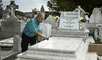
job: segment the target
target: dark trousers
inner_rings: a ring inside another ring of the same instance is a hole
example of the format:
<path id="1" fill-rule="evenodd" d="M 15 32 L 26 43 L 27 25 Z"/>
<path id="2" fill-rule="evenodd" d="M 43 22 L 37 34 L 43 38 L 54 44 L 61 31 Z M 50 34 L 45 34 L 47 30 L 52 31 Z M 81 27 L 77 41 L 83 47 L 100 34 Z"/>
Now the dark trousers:
<path id="1" fill-rule="evenodd" d="M 31 46 L 32 45 L 36 44 L 36 36 L 37 38 L 36 34 L 34 37 L 29 37 L 24 33 L 22 33 L 22 40 L 21 44 L 22 52 L 26 51 L 28 48 L 28 46 L 29 42 Z"/>

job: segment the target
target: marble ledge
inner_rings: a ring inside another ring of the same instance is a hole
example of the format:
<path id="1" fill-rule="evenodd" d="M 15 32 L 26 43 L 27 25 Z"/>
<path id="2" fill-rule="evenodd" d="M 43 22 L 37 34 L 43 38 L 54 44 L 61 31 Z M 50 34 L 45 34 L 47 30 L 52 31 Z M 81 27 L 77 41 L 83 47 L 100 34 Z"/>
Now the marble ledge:
<path id="1" fill-rule="evenodd" d="M 61 37 L 51 37 L 51 39 L 50 37 L 48 41 L 46 40 L 36 44 L 28 48 L 31 49 L 41 50 L 39 49 L 44 50 L 56 51 L 60 51 L 61 53 L 61 51 L 66 52 L 70 51 L 68 52 L 75 52 L 80 44 L 82 43 L 83 39 L 84 38 L 75 38 Z M 72 43 L 72 41 L 73 41 L 73 42 Z M 68 47 L 69 47 L 69 48 L 68 49 Z"/>

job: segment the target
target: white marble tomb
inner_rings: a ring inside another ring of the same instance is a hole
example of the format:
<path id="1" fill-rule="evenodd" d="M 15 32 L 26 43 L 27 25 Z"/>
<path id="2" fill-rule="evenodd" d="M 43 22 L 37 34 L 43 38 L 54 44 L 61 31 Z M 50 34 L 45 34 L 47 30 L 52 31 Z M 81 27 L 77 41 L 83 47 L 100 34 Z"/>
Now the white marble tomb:
<path id="1" fill-rule="evenodd" d="M 51 15 L 49 15 L 46 19 L 46 20 L 41 23 L 47 23 L 52 24 L 53 23 L 52 20 L 53 16 Z"/>
<path id="2" fill-rule="evenodd" d="M 13 37 L 6 39 L 0 41 L 0 45 L 3 47 L 12 47 L 13 45 Z"/>
<path id="3" fill-rule="evenodd" d="M 38 29 L 42 32 L 40 33 L 46 37 L 50 37 L 51 33 L 51 24 L 46 23 L 45 25 L 45 23 L 41 23 L 40 25 L 40 29 Z"/>
<path id="4" fill-rule="evenodd" d="M 89 60 L 88 57 L 90 57 L 86 54 L 88 54 L 87 49 L 88 51 L 88 45 L 89 45 L 88 41 L 84 42 L 83 39 L 84 38 L 75 38 L 61 37 L 52 37 L 48 40 L 49 41 L 45 40 L 30 47 L 29 48 L 26 52 L 21 53 L 17 55 L 19 58 L 19 60 L 35 60 L 33 59 L 42 60 Z"/>
<path id="5" fill-rule="evenodd" d="M 61 12 L 60 20 L 59 29 L 74 29 L 79 30 L 79 19 L 80 15 L 79 17 L 80 12 Z"/>
<path id="6" fill-rule="evenodd" d="M 79 38 L 82 37 L 80 38 L 87 37 L 88 37 L 88 33 L 89 33 L 88 29 L 84 30 L 80 30 L 79 27 L 79 22 L 80 12 L 79 11 L 77 12 L 71 12 L 67 11 L 66 13 L 66 11 L 62 11 L 61 13 L 59 26 L 56 30 L 52 30 L 51 32 L 51 36 L 54 37 L 70 37 L 77 38 L 75 37 Z"/>

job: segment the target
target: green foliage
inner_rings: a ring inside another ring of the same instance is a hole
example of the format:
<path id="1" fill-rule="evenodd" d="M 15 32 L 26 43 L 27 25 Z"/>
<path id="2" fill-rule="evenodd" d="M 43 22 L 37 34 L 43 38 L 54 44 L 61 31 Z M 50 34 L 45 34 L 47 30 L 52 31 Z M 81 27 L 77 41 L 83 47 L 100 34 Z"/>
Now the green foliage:
<path id="1" fill-rule="evenodd" d="M 25 17 L 25 14 L 24 13 L 19 11 L 15 11 L 15 14 L 20 16 Z"/>
<path id="2" fill-rule="evenodd" d="M 3 9 L 2 5 L 3 7 L 2 0 L 0 0 L 0 20 L 2 18 L 3 14 L 2 13 Z"/>
<path id="3" fill-rule="evenodd" d="M 0 30 L 1 32 L 1 27 Z"/>
<path id="4" fill-rule="evenodd" d="M 51 0 L 47 2 L 47 6 L 48 6 L 50 10 L 61 11 L 73 11 L 76 7 L 77 9 L 78 5 L 80 5 L 82 9 L 83 8 L 86 12 L 89 12 L 91 14 L 94 8 L 97 7 L 101 7 L 102 1 L 102 0 Z"/>

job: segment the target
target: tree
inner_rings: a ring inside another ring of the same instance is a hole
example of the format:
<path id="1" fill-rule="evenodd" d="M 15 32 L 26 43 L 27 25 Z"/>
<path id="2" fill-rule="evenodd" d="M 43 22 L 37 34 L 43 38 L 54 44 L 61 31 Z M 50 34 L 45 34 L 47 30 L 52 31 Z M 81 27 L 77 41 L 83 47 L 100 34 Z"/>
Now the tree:
<path id="1" fill-rule="evenodd" d="M 0 0 L 0 20 L 2 18 L 3 14 L 2 15 L 3 9 L 2 5 L 3 7 L 2 0 Z"/>
<path id="2" fill-rule="evenodd" d="M 15 14 L 20 16 L 25 17 L 25 14 L 23 12 L 19 11 L 15 11 Z"/>
<path id="3" fill-rule="evenodd" d="M 83 8 L 86 12 L 89 12 L 91 14 L 94 8 L 97 7 L 101 7 L 102 1 L 102 0 L 51 0 L 47 2 L 47 6 L 49 7 L 49 10 L 56 11 L 73 11 L 76 7 L 77 9 L 78 5 L 80 5 L 82 9 Z"/>

